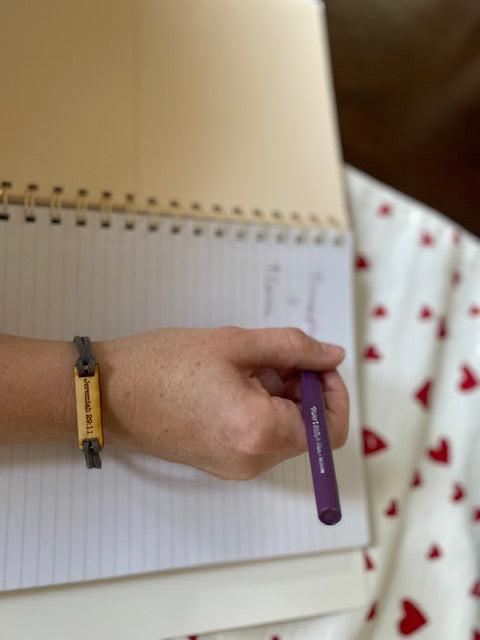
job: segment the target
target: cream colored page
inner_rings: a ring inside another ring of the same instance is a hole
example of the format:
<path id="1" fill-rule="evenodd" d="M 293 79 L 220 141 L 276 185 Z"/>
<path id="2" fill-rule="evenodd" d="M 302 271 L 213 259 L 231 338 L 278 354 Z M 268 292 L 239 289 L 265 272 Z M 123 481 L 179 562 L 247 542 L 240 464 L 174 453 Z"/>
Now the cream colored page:
<path id="1" fill-rule="evenodd" d="M 104 190 L 112 190 L 122 199 L 125 192 L 137 190 L 139 185 L 136 179 L 135 130 L 136 125 L 133 56 L 136 37 L 132 29 L 132 12 L 137 3 L 118 0 L 43 0 L 37 3 L 26 0 L 6 0 L 1 3 L 2 17 L 2 39 L 0 60 L 2 129 L 0 133 L 0 179 L 12 181 L 14 193 L 22 193 L 27 183 L 38 183 L 41 194 L 48 195 L 54 185 L 63 186 L 68 197 L 74 196 L 79 188 L 88 188 L 94 199 Z"/>
<path id="2" fill-rule="evenodd" d="M 33 628 L 49 628 L 49 640 L 84 640 L 95 632 L 94 638 L 114 638 L 118 640 L 131 640 L 138 637 L 140 626 L 142 640 L 157 640 L 210 632 L 225 629 L 284 621 L 362 606 L 367 595 L 362 553 L 356 550 L 337 553 L 209 568 L 195 571 L 184 571 L 155 574 L 54 588 L 17 591 L 3 594 L 0 618 L 5 635 L 19 640 L 31 640 Z M 78 615 L 80 601 L 87 616 Z"/>
<path id="3" fill-rule="evenodd" d="M 3 24 L 0 72 L 2 79 L 2 117 L 0 179 L 13 181 L 13 192 L 22 194 L 27 183 L 38 183 L 41 195 L 48 195 L 53 186 L 61 185 L 71 199 L 79 188 L 88 188 L 92 202 L 105 190 L 112 191 L 116 202 L 122 202 L 126 192 L 135 192 L 141 205 L 152 195 L 164 203 L 174 197 L 187 205 L 198 200 L 207 207 L 214 203 L 233 206 L 342 217 L 345 211 L 328 64 L 322 8 L 289 0 L 126 0 L 44 1 L 8 0 L 2 3 Z"/>
<path id="4" fill-rule="evenodd" d="M 268 212 L 275 209 L 288 213 L 298 211 L 342 218 L 345 209 L 341 182 L 335 119 L 333 114 L 322 8 L 289 0 L 198 0 L 191 2 L 144 0 L 139 11 L 141 42 L 139 49 L 140 93 L 140 147 L 142 191 L 148 193 L 169 192 L 187 203 L 197 199 L 207 206 L 218 202 L 226 206 L 242 205 L 248 209 L 258 207 Z"/>

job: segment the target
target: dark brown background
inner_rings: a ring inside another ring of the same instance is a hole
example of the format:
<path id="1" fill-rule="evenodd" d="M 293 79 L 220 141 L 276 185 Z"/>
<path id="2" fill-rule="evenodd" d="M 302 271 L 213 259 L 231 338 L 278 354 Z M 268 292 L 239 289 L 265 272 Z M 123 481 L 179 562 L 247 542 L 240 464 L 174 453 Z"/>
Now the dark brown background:
<path id="1" fill-rule="evenodd" d="M 345 160 L 382 181 L 432 206 L 480 237 L 480 0 L 326 0 L 332 61 L 341 135 Z"/>

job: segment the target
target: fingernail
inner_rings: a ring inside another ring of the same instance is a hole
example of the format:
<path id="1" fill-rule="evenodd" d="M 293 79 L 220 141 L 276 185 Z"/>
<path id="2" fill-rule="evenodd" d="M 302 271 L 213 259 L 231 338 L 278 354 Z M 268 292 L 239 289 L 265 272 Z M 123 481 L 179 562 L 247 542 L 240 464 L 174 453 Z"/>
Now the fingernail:
<path id="1" fill-rule="evenodd" d="M 334 344 L 325 342 L 321 342 L 323 351 L 329 354 L 339 356 L 343 356 L 345 355 L 345 351 L 343 347 L 339 345 Z"/>

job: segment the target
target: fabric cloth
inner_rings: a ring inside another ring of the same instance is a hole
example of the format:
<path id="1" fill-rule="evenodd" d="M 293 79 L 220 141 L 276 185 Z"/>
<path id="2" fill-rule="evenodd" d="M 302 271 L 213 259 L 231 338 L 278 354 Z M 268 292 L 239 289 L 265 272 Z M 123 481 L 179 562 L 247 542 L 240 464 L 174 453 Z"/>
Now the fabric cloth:
<path id="1" fill-rule="evenodd" d="M 387 640 L 411 636 L 420 640 L 480 640 L 480 242 L 437 213 L 354 170 L 347 171 L 347 178 L 357 242 L 356 270 L 359 377 L 364 449 L 374 542 L 364 553 L 369 602 L 364 609 L 312 619 L 200 636 L 214 640 Z"/>

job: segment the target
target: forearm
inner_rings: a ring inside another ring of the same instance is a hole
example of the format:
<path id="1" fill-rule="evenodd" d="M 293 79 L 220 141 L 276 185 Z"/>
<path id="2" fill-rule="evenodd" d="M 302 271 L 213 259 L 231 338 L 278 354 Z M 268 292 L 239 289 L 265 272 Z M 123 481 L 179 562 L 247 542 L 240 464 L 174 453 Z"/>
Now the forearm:
<path id="1" fill-rule="evenodd" d="M 176 462 L 191 465 L 225 478 L 250 478 L 279 462 L 307 450 L 305 431 L 299 407 L 300 399 L 299 369 L 321 372 L 333 447 L 340 446 L 345 440 L 348 428 L 348 393 L 335 368 L 343 359 L 343 349 L 317 342 L 296 329 L 245 330 L 233 327 L 217 329 L 163 329 L 116 340 L 95 341 L 92 345 L 93 356 L 99 364 L 102 420 L 106 442 Z M 73 342 L 34 340 L 0 334 L 0 442 L 77 440 L 76 406 L 73 369 L 78 354 Z"/>
<path id="2" fill-rule="evenodd" d="M 0 442 L 43 441 L 76 439 L 76 415 L 73 373 L 76 352 L 73 342 L 39 340 L 0 334 Z"/>

